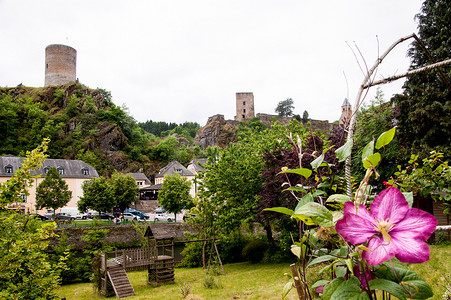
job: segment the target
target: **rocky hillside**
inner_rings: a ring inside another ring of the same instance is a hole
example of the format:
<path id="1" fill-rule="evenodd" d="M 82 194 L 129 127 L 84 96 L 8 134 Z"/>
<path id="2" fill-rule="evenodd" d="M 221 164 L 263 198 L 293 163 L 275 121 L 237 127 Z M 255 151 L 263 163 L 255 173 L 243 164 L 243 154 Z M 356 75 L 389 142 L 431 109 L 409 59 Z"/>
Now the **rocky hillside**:
<path id="1" fill-rule="evenodd" d="M 169 159 L 174 159 L 180 146 L 184 148 L 183 156 L 187 160 L 195 154 L 186 155 L 186 139 L 180 139 L 173 137 L 166 139 L 160 139 L 140 128 L 132 117 L 127 114 L 126 109 L 117 106 L 112 102 L 110 93 L 101 89 L 91 89 L 79 83 L 72 83 L 57 87 L 53 86 L 41 88 L 33 88 L 20 85 L 12 88 L 0 88 L 0 155 L 10 154 L 23 156 L 25 152 L 33 149 L 46 137 L 51 138 L 48 153 L 51 158 L 80 159 L 95 167 L 101 175 L 109 175 L 115 170 L 122 172 L 132 172 L 143 171 L 149 176 L 162 167 Z"/>
<path id="2" fill-rule="evenodd" d="M 218 114 L 209 118 L 206 125 L 197 131 L 194 141 L 194 145 L 199 145 L 203 150 L 210 146 L 218 146 L 222 148 L 226 147 L 230 143 L 237 142 L 237 133 L 239 128 L 240 122 L 232 120 L 225 120 L 223 115 Z M 291 117 L 281 117 L 273 115 L 259 113 L 254 119 L 249 122 L 248 126 L 255 126 L 255 123 L 260 123 L 260 125 L 269 128 L 277 121 L 282 125 L 287 125 L 294 119 Z M 309 120 L 309 129 L 312 131 L 322 131 L 327 135 L 333 131 L 339 124 L 330 123 L 327 121 Z"/>

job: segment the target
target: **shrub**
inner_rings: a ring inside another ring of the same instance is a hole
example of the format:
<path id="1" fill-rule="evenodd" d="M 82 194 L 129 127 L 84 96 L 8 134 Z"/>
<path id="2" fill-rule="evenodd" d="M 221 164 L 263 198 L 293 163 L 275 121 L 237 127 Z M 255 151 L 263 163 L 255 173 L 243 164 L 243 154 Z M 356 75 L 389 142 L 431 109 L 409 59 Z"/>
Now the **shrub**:
<path id="1" fill-rule="evenodd" d="M 265 241 L 258 239 L 254 240 L 252 240 L 248 242 L 242 251 L 242 257 L 249 261 L 253 263 L 256 263 L 261 262 L 267 249 L 268 249 L 269 244 Z"/>
<path id="2" fill-rule="evenodd" d="M 203 244 L 199 242 L 194 242 L 196 243 L 187 243 L 181 253 L 183 257 L 180 266 L 193 268 L 202 266 L 202 250 Z"/>

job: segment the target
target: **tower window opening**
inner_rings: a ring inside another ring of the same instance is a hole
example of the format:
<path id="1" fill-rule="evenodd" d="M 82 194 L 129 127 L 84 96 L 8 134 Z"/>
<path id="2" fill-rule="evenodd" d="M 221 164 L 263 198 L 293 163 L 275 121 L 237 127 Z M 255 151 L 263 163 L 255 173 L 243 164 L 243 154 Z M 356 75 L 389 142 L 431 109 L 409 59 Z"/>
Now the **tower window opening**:
<path id="1" fill-rule="evenodd" d="M 243 105 L 246 105 L 246 103 L 247 102 L 243 101 Z"/>
<path id="2" fill-rule="evenodd" d="M 243 113 L 242 118 L 245 119 L 245 115 Z"/>
<path id="3" fill-rule="evenodd" d="M 246 109 L 243 109 L 243 112 L 246 113 Z"/>

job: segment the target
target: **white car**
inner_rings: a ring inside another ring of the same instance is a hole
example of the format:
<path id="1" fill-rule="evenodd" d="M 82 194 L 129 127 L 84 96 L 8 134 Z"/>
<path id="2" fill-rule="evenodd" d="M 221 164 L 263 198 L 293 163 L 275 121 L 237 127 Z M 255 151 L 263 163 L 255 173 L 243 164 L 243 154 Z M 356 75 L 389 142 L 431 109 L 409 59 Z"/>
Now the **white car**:
<path id="1" fill-rule="evenodd" d="M 129 213 L 123 213 L 121 217 L 121 219 L 127 220 L 130 221 L 141 221 L 141 218 L 139 216 Z"/>
<path id="2" fill-rule="evenodd" d="M 159 214 L 156 214 L 154 220 L 156 222 L 161 221 L 165 222 L 163 221 L 172 222 L 173 220 L 173 218 L 172 218 L 166 214 L 161 213 L 157 213 Z"/>

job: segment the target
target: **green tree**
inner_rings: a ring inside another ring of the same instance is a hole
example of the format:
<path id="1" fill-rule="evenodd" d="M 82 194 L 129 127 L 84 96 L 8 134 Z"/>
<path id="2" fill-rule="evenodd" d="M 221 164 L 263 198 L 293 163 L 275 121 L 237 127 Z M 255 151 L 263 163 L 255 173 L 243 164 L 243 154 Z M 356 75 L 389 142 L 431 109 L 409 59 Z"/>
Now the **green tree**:
<path id="1" fill-rule="evenodd" d="M 109 182 L 112 192 L 112 196 L 116 202 L 116 206 L 120 208 L 122 212 L 129 207 L 132 203 L 136 201 L 136 197 L 139 192 L 139 189 L 134 178 L 130 175 L 125 175 L 116 171 L 112 176 Z"/>
<path id="2" fill-rule="evenodd" d="M 397 109 L 389 102 L 385 102 L 383 92 L 378 88 L 375 98 L 371 101 L 369 105 L 363 105 L 356 114 L 356 124 L 354 136 L 354 144 L 352 154 L 352 173 L 357 182 L 361 181 L 365 174 L 365 169 L 362 168 L 362 154 L 365 146 L 371 141 L 378 138 L 383 133 L 393 127 L 397 116 Z M 379 185 L 380 188 L 383 188 L 382 181 L 387 180 L 396 170 L 397 162 L 399 158 L 399 145 L 396 137 L 384 150 L 384 163 L 379 166 L 378 171 L 380 178 L 372 185 Z"/>
<path id="3" fill-rule="evenodd" d="M 55 167 L 51 167 L 48 171 L 45 178 L 39 185 L 36 191 L 36 209 L 49 208 L 53 209 L 55 215 L 55 210 L 64 206 L 71 200 L 72 192 L 68 190 L 68 186 L 66 182 L 62 179 L 58 171 Z"/>
<path id="4" fill-rule="evenodd" d="M 305 110 L 303 113 L 302 121 L 303 123 L 307 123 L 309 118 L 309 115 L 307 111 Z"/>
<path id="5" fill-rule="evenodd" d="M 55 223 L 43 223 L 35 219 L 19 214 L 16 210 L 5 209 L 8 204 L 22 201 L 20 195 L 27 192 L 26 188 L 34 182 L 34 176 L 30 173 L 41 166 L 45 158 L 44 152 L 47 148 L 48 140 L 44 140 L 39 147 L 28 153 L 22 165 L 8 182 L 0 184 L 0 233 L 1 237 L 0 242 L 0 298 L 5 299 L 56 299 L 57 295 L 54 291 L 58 286 L 60 272 L 63 266 L 63 259 L 59 259 L 56 263 L 51 263 L 47 251 L 50 239 L 54 236 Z"/>
<path id="6" fill-rule="evenodd" d="M 209 207 L 206 211 L 214 211 L 215 215 L 214 222 L 216 227 L 223 233 L 230 232 L 241 226 L 241 224 L 254 222 L 258 212 L 259 194 L 263 181 L 261 174 L 264 168 L 263 154 L 272 150 L 277 147 L 292 149 L 292 141 L 289 136 L 290 132 L 299 136 L 303 141 L 308 134 L 308 129 L 303 127 L 296 121 L 292 121 L 289 126 L 282 126 L 276 122 L 271 128 L 260 131 L 247 127 L 241 127 L 239 133 L 239 141 L 220 151 L 220 153 L 210 158 L 205 166 L 209 171 L 199 174 L 201 183 L 199 196 L 200 200 L 198 205 L 201 211 L 203 203 Z"/>
<path id="7" fill-rule="evenodd" d="M 80 211 L 86 211 L 87 209 L 91 209 L 99 212 L 106 212 L 111 211 L 116 203 L 116 201 L 113 196 L 112 190 L 105 177 L 100 177 L 98 178 L 94 178 L 89 181 L 85 181 L 82 186 L 83 191 L 83 195 L 80 199 L 77 204 Z"/>
<path id="8" fill-rule="evenodd" d="M 406 146 L 407 152 L 404 156 L 407 160 L 411 154 L 419 154 L 423 159 L 433 150 L 444 153 L 446 161 L 450 158 L 451 150 L 451 88 L 449 87 L 451 75 L 451 64 L 441 68 L 447 83 L 439 75 L 438 70 L 432 70 L 412 75 L 405 81 L 403 94 L 395 96 L 394 100 L 400 111 L 398 120 L 400 143 Z M 416 17 L 419 22 L 417 34 L 436 62 L 450 58 L 451 48 L 451 26 L 449 26 L 451 18 L 451 11 L 448 0 L 427 0 L 423 3 L 421 12 Z M 418 42 L 413 42 L 409 52 L 412 63 L 411 69 L 425 66 L 432 63 L 426 52 Z"/>
<path id="9" fill-rule="evenodd" d="M 174 220 L 176 220 L 176 214 L 181 212 L 183 208 L 184 209 L 189 209 L 192 205 L 192 198 L 190 194 L 191 183 L 188 179 L 183 177 L 178 174 L 172 175 L 165 175 L 164 180 L 162 186 L 162 190 L 158 194 L 158 200 L 160 205 L 170 212 L 174 213 Z"/>
<path id="10" fill-rule="evenodd" d="M 294 105 L 293 107 L 294 102 L 291 97 L 287 99 L 279 102 L 275 110 L 276 114 L 277 112 L 279 116 L 284 117 L 288 117 L 293 115 Z"/>

